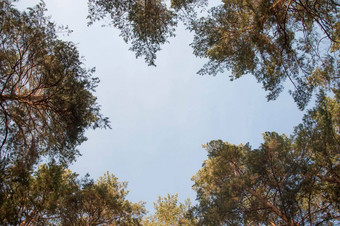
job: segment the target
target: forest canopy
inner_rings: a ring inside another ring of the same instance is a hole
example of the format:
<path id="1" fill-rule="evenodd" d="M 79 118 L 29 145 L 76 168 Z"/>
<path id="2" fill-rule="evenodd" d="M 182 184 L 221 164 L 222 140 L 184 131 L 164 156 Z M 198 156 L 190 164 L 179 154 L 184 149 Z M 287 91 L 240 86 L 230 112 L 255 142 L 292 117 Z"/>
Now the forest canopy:
<path id="1" fill-rule="evenodd" d="M 193 178 L 198 201 L 197 211 L 199 218 L 204 225 L 250 225 L 254 224 L 275 225 L 320 225 L 328 223 L 335 224 L 340 223 L 340 188 L 340 135 L 339 131 L 340 121 L 340 108 L 339 99 L 335 100 L 324 96 L 320 96 L 316 107 L 308 112 L 305 116 L 302 123 L 295 128 L 295 132 L 289 137 L 284 134 L 281 135 L 275 132 L 267 132 L 263 134 L 264 142 L 256 149 L 252 149 L 250 145 L 234 145 L 218 140 L 207 143 L 204 147 L 208 153 L 208 159 L 204 162 L 203 167 Z"/>
<path id="2" fill-rule="evenodd" d="M 338 65 L 340 34 L 339 9 L 340 4 L 336 1 L 330 0 L 273 0 L 247 1 L 233 0 L 223 1 L 216 6 L 209 8 L 207 0 L 173 0 L 170 5 L 162 0 L 153 0 L 137 1 L 131 0 L 123 1 L 89 0 L 89 24 L 99 20 L 109 21 L 108 25 L 119 29 L 124 40 L 132 45 L 130 49 L 136 53 L 136 57 L 143 56 L 149 65 L 155 65 L 156 54 L 164 43 L 175 34 L 175 27 L 179 21 L 183 21 L 187 29 L 194 33 L 194 38 L 191 44 L 195 56 L 206 58 L 209 60 L 197 74 L 204 75 L 215 75 L 226 70 L 231 71 L 230 80 L 237 79 L 247 74 L 252 74 L 268 93 L 267 100 L 275 100 L 284 87 L 286 79 L 293 88 L 290 91 L 299 108 L 304 109 L 310 100 L 314 91 L 321 89 L 328 91 L 339 86 L 339 69 Z M 147 12 L 151 7 L 156 13 L 151 14 Z M 206 13 L 199 13 L 204 9 Z"/>
<path id="3" fill-rule="evenodd" d="M 253 148 L 250 143 L 237 145 L 220 140 L 213 140 L 204 145 L 208 156 L 201 168 L 192 178 L 197 196 L 194 204 L 187 200 L 183 203 L 178 200 L 178 194 L 160 197 L 154 204 L 155 212 L 148 215 L 143 202 L 134 203 L 128 200 L 127 184 L 108 172 L 95 181 L 87 175 L 82 177 L 68 169 L 80 154 L 79 147 L 86 139 L 85 132 L 90 128 L 110 128 L 109 120 L 101 114 L 100 107 L 94 94 L 99 80 L 95 75 L 95 69 L 86 67 L 76 45 L 59 37 L 59 33 L 69 33 L 68 28 L 56 25 L 45 14 L 47 9 L 43 1 L 25 11 L 18 10 L 14 4 L 17 0 L 2 0 L 0 6 L 0 225 L 222 225 L 340 225 L 340 90 L 339 61 L 340 41 L 339 2 L 331 0 L 228 0 L 211 7 L 207 0 L 173 0 L 169 2 L 161 0 L 88 0 L 88 25 L 101 21 L 120 30 L 120 35 L 138 57 L 143 57 L 148 65 L 155 66 L 157 54 L 163 45 L 176 35 L 176 26 L 181 22 L 194 35 L 191 45 L 195 56 L 208 59 L 197 74 L 204 75 L 215 75 L 229 70 L 231 81 L 248 74 L 252 74 L 267 92 L 267 100 L 275 100 L 286 85 L 291 88 L 290 92 L 300 110 L 304 110 L 311 99 L 315 98 L 315 106 L 305 112 L 302 122 L 296 126 L 291 136 L 272 131 L 263 133 L 263 141 L 259 147 Z"/>
<path id="4" fill-rule="evenodd" d="M 1 1 L 0 6 L 0 18 L 1 28 L 0 39 L 1 43 L 0 50 L 0 98 L 1 102 L 0 115 L 0 156 L 2 169 L 19 161 L 27 162 L 31 160 L 30 164 L 34 164 L 43 156 L 49 156 L 66 163 L 72 162 L 78 154 L 76 147 L 86 140 L 84 133 L 87 128 L 108 127 L 108 119 L 102 116 L 99 111 L 100 109 L 93 94 L 95 88 L 99 80 L 93 76 L 94 69 L 86 69 L 73 42 L 62 41 L 57 35 L 57 28 L 44 14 L 46 8 L 43 2 L 25 12 L 21 12 L 14 8 L 11 1 Z"/>

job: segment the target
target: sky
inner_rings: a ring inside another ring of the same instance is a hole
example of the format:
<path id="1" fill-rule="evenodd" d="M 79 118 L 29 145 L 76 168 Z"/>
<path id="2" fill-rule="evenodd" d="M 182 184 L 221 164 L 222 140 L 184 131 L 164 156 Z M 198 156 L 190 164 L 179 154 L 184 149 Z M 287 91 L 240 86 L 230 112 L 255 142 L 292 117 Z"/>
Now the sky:
<path id="1" fill-rule="evenodd" d="M 78 148 L 82 154 L 70 168 L 81 176 L 89 173 L 94 180 L 108 172 L 117 176 L 120 181 L 127 181 L 130 192 L 127 198 L 132 202 L 144 201 L 148 211 L 153 212 L 153 202 L 157 201 L 159 195 L 163 196 L 178 193 L 180 202 L 188 198 L 194 202 L 195 198 L 191 178 L 201 167 L 207 156 L 202 144 L 219 139 L 235 144 L 248 143 L 256 149 L 262 141 L 262 133 L 268 131 L 291 134 L 293 127 L 299 124 L 303 115 L 298 109 L 286 88 L 276 101 L 266 102 L 266 93 L 252 75 L 247 75 L 233 82 L 229 81 L 229 72 L 212 76 L 202 76 L 195 74 L 207 60 L 194 57 L 190 45 L 193 36 L 180 25 L 177 29 L 175 38 L 170 39 L 170 43 L 163 46 L 156 59 L 157 67 L 149 67 L 142 58 L 136 59 L 135 54 L 128 50 L 129 46 L 119 36 L 119 31 L 112 27 L 101 27 L 106 22 L 100 22 L 87 27 L 87 2 L 83 0 L 45 0 L 48 15 L 59 25 L 68 25 L 73 32 L 68 36 L 60 35 L 62 39 L 75 42 L 87 68 L 97 67 L 95 75 L 101 80 L 95 94 L 102 109 L 102 114 L 110 119 L 112 129 L 87 131 L 88 140 Z M 33 5 L 39 1 L 33 0 L 16 3 L 20 9 Z"/>

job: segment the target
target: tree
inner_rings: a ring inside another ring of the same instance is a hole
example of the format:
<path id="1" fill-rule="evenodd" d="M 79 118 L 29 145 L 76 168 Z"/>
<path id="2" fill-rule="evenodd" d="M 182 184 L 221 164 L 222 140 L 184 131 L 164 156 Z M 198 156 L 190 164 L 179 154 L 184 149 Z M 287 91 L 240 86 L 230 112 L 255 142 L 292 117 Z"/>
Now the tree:
<path id="1" fill-rule="evenodd" d="M 149 217 L 144 220 L 144 225 L 148 226 L 165 225 L 171 226 L 178 225 L 195 225 L 196 222 L 191 213 L 191 204 L 189 199 L 184 202 L 186 203 L 178 203 L 178 194 L 172 195 L 169 194 L 165 197 L 159 196 L 157 201 L 154 205 L 155 209 L 155 213 Z"/>
<path id="2" fill-rule="evenodd" d="M 15 168 L 11 168 L 12 172 L 12 176 L 8 178 L 6 185 L 6 190 L 2 190 L 0 204 L 0 225 L 98 225 L 102 224 L 109 225 L 138 225 L 145 211 L 142 203 L 133 203 L 125 199 L 128 192 L 126 189 L 127 183 L 118 182 L 118 180 L 114 175 L 106 174 L 95 183 L 87 178 L 80 180 L 77 174 L 73 173 L 64 166 L 53 163 L 48 164 L 40 165 L 36 171 L 32 174 L 18 175 Z"/>
<path id="3" fill-rule="evenodd" d="M 304 117 L 303 122 L 295 128 L 294 138 L 295 144 L 295 148 L 303 151 L 304 156 L 310 160 L 308 171 L 308 176 L 314 175 L 317 179 L 317 181 L 322 181 L 328 185 L 322 188 L 324 192 L 324 199 L 326 199 L 330 202 L 337 203 L 337 209 L 339 212 L 340 206 L 340 145 L 340 99 L 338 95 L 334 98 L 327 97 L 324 95 L 320 95 L 318 99 L 317 106 L 313 109 L 308 111 L 308 114 Z"/>
<path id="4" fill-rule="evenodd" d="M 339 86 L 339 72 L 338 65 L 340 34 L 339 9 L 339 2 L 331 0 L 272 0 L 268 1 L 238 0 L 222 1 L 221 5 L 210 8 L 207 14 L 198 17 L 199 8 L 207 4 L 207 0 L 173 0 L 169 9 L 161 10 L 159 16 L 153 20 L 155 25 L 162 24 L 162 29 L 152 29 L 154 25 L 147 23 L 146 27 L 153 31 L 152 34 L 164 40 L 173 35 L 173 28 L 178 18 L 184 21 L 190 31 L 194 32 L 194 39 L 191 45 L 196 56 L 210 59 L 198 73 L 202 75 L 207 74 L 215 75 L 226 70 L 231 70 L 231 80 L 239 78 L 246 74 L 253 74 L 258 82 L 262 83 L 265 90 L 269 91 L 268 100 L 272 100 L 276 98 L 283 88 L 284 81 L 288 78 L 293 88 L 291 92 L 300 109 L 304 109 L 311 97 L 314 90 L 320 89 L 329 90 Z M 122 35 L 127 42 L 129 36 L 134 37 L 133 44 L 142 48 L 131 47 L 138 57 L 142 53 L 141 49 L 147 49 L 153 60 L 156 53 L 160 48 L 146 48 L 149 41 L 142 36 L 136 35 L 136 28 L 132 26 L 125 28 L 122 24 L 140 24 L 133 16 L 139 13 L 129 6 L 123 9 L 119 6 L 123 1 L 99 1 L 89 0 L 90 11 L 89 15 L 91 21 L 102 19 L 107 15 L 111 16 L 112 24 L 122 30 Z M 170 14 L 175 21 L 170 23 L 160 22 L 161 14 L 164 18 Z M 150 57 L 146 57 L 146 61 L 150 64 Z M 118 17 L 124 13 L 130 16 Z M 162 31 L 172 31 L 167 34 Z M 140 4 L 139 0 L 134 4 Z M 144 1 L 145 5 L 150 1 Z M 163 44 L 163 40 L 157 44 Z M 150 12 L 145 11 L 146 15 Z"/>
<path id="5" fill-rule="evenodd" d="M 316 107 L 305 115 L 303 123 L 296 127 L 294 134 L 290 138 L 285 135 L 280 135 L 274 132 L 268 132 L 263 135 L 264 141 L 258 149 L 253 149 L 248 145 L 233 145 L 219 140 L 210 142 L 204 146 L 208 152 L 208 159 L 204 163 L 203 168 L 192 178 L 195 182 L 194 188 L 197 192 L 198 205 L 196 210 L 201 223 L 209 225 L 248 225 L 252 224 L 291 225 L 299 225 L 310 224 L 317 225 L 327 223 L 336 224 L 340 222 L 340 189 L 340 155 L 339 110 L 340 104 L 338 98 L 334 99 L 324 96 L 320 96 Z"/>
<path id="6" fill-rule="evenodd" d="M 304 109 L 310 98 L 313 90 L 317 87 L 328 89 L 339 84 L 339 73 L 337 65 L 339 51 L 340 33 L 338 18 L 340 5 L 335 1 L 303 1 L 299 0 L 248 1 L 231 0 L 233 1 L 223 1 L 222 5 L 211 9 L 208 17 L 202 18 L 193 24 L 195 35 L 193 44 L 194 52 L 197 56 L 206 57 L 210 60 L 199 73 L 204 74 L 215 74 L 227 68 L 232 71 L 232 79 L 238 78 L 245 74 L 251 73 L 263 84 L 263 88 L 269 91 L 268 100 L 275 99 L 282 89 L 283 80 L 288 79 L 294 87 L 292 94 L 300 109 Z"/>
<path id="7" fill-rule="evenodd" d="M 72 162 L 78 153 L 76 147 L 86 139 L 84 132 L 86 128 L 108 127 L 108 119 L 101 116 L 99 107 L 93 94 L 94 89 L 98 83 L 98 79 L 92 76 L 94 69 L 85 69 L 75 45 L 71 42 L 62 41 L 57 36 L 59 32 L 68 32 L 64 29 L 56 27 L 48 18 L 44 16 L 45 6 L 43 2 L 25 12 L 20 12 L 12 6 L 13 1 L 9 0 L 0 1 L 0 119 L 0 153 L 1 169 L 21 161 L 30 162 L 31 166 L 37 163 L 41 156 L 49 156 L 66 163 Z"/>
<path id="8" fill-rule="evenodd" d="M 89 25 L 96 21 L 101 20 L 108 17 L 110 21 L 110 25 L 115 27 L 121 30 L 121 35 L 126 43 L 131 42 L 132 46 L 130 49 L 136 53 L 136 57 L 144 56 L 146 62 L 150 65 L 156 66 L 155 65 L 156 52 L 160 50 L 160 46 L 166 42 L 168 38 L 174 36 L 174 28 L 177 23 L 175 14 L 172 11 L 168 10 L 164 2 L 160 0 L 118 0 L 120 1 L 112 0 L 89 0 L 88 4 L 89 6 L 89 14 L 88 18 L 90 19 Z"/>
<path id="9" fill-rule="evenodd" d="M 101 177 L 100 177 L 96 183 L 90 183 L 84 184 L 81 194 L 81 203 L 77 212 L 77 220 L 75 224 L 76 225 L 139 225 L 144 214 L 145 214 L 144 203 L 141 202 L 137 203 L 133 203 L 125 199 L 127 194 L 128 194 L 126 182 L 119 182 L 117 177 L 108 173 Z M 71 214 L 66 222 L 70 221 L 74 221 L 75 218 Z M 71 205 L 70 212 L 73 208 Z"/>
<path id="10" fill-rule="evenodd" d="M 77 193 L 80 189 L 77 179 L 77 175 L 69 170 L 65 170 L 64 166 L 53 163 L 49 163 L 48 165 L 40 165 L 34 173 L 31 173 L 27 170 L 18 169 L 18 165 L 13 166 L 8 169 L 5 186 L 1 186 L 0 213 L 0 221 L 1 225 L 46 225 L 51 222 L 58 220 L 59 211 L 62 207 L 64 200 Z"/>

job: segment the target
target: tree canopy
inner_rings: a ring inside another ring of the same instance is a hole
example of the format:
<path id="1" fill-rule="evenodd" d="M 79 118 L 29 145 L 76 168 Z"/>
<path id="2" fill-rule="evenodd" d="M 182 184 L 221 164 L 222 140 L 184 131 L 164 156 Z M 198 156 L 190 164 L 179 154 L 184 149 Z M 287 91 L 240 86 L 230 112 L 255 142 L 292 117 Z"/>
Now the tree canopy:
<path id="1" fill-rule="evenodd" d="M 91 180 L 83 180 L 66 168 L 79 154 L 77 148 L 86 138 L 84 134 L 87 128 L 110 127 L 108 120 L 100 114 L 100 108 L 93 93 L 100 79 L 93 77 L 94 69 L 86 69 L 75 45 L 71 42 L 61 40 L 58 36 L 61 33 L 69 32 L 67 28 L 55 26 L 44 14 L 46 9 L 43 1 L 34 7 L 22 12 L 15 8 L 10 0 L 0 1 L 0 106 L 0 225 L 44 225 L 51 224 L 84 225 L 110 224 L 117 223 L 134 224 L 139 222 L 145 211 L 142 203 L 132 203 L 126 200 L 126 183 L 119 182 L 114 175 L 106 174 L 95 183 Z M 42 159 L 46 164 L 38 166 Z"/>
<path id="2" fill-rule="evenodd" d="M 222 1 L 219 5 L 208 8 L 208 1 L 192 0 L 171 1 L 170 5 L 162 1 L 138 1 L 133 4 L 160 4 L 164 6 L 163 15 L 173 15 L 173 19 L 176 23 L 162 23 L 161 16 L 153 18 L 153 24 L 147 23 L 146 10 L 143 20 L 138 21 L 134 19 L 139 13 L 128 7 L 123 10 L 117 6 L 125 1 L 93 1 L 89 0 L 89 13 L 90 23 L 108 17 L 112 24 L 121 30 L 123 38 L 135 34 L 142 25 L 146 34 L 149 28 L 154 36 L 165 40 L 172 36 L 178 20 L 182 20 L 186 26 L 195 35 L 192 44 L 194 54 L 199 57 L 208 58 L 207 62 L 198 73 L 212 75 L 229 70 L 233 80 L 251 73 L 268 93 L 267 100 L 275 100 L 288 81 L 290 92 L 298 106 L 303 111 L 313 95 L 317 93 L 317 106 L 307 112 L 302 123 L 295 128 L 294 134 L 290 137 L 273 132 L 263 133 L 264 143 L 257 149 L 253 149 L 248 145 L 233 145 L 219 140 L 210 142 L 204 146 L 208 152 L 208 159 L 201 170 L 193 177 L 198 203 L 195 209 L 200 225 L 243 225 L 258 224 L 287 225 L 339 223 L 340 152 L 339 123 L 339 46 L 340 39 L 339 2 L 331 0 L 272 0 L 268 1 L 240 0 Z M 154 60 L 162 42 L 158 42 L 158 49 L 148 49 L 148 40 L 141 36 L 134 35 L 131 49 L 136 52 L 136 56 L 145 55 L 147 61 Z M 168 35 L 152 27 L 161 23 Z M 130 16 L 121 17 L 118 24 L 116 17 L 123 12 Z M 124 23 L 137 25 L 128 28 L 118 25 Z M 137 42 L 144 51 L 133 48 Z M 208 9 L 204 14 L 199 12 L 201 8 Z M 162 205 L 160 199 L 157 211 Z M 326 97 L 334 93 L 335 97 Z M 146 49 L 153 54 L 146 54 Z M 170 213 L 174 208 L 165 212 Z"/>
<path id="3" fill-rule="evenodd" d="M 66 30 L 57 26 L 44 16 L 45 6 L 43 2 L 25 12 L 21 12 L 14 8 L 11 1 L 5 0 L 0 3 L 0 93 L 0 159 L 2 168 L 17 161 L 24 161 L 33 164 L 42 156 L 49 156 L 64 162 L 72 162 L 78 154 L 76 147 L 86 139 L 84 133 L 86 128 L 109 127 L 108 119 L 101 116 L 99 107 L 93 94 L 95 88 L 99 80 L 93 76 L 94 69 L 86 69 L 83 64 L 75 45 L 71 42 L 67 42 L 58 38 L 58 33 Z"/>
<path id="4" fill-rule="evenodd" d="M 121 30 L 121 34 L 127 43 L 132 36 L 132 45 L 131 50 L 136 52 L 136 57 L 144 55 L 146 60 L 150 65 L 154 65 L 155 54 L 166 39 L 174 35 L 174 27 L 179 19 L 185 22 L 187 28 L 194 33 L 194 39 L 191 45 L 196 56 L 205 58 L 209 60 L 198 73 L 202 75 L 207 74 L 214 75 L 225 70 L 231 70 L 231 80 L 239 78 L 244 75 L 251 74 L 255 76 L 258 82 L 262 83 L 264 89 L 269 92 L 266 99 L 271 100 L 276 98 L 283 89 L 285 80 L 289 80 L 292 88 L 290 91 L 299 108 L 304 109 L 315 90 L 320 89 L 329 90 L 339 85 L 339 70 L 338 65 L 340 34 L 339 9 L 340 4 L 336 1 L 330 0 L 305 1 L 297 0 L 272 0 L 268 1 L 240 0 L 222 1 L 218 6 L 210 7 L 206 13 L 200 14 L 202 7 L 206 8 L 208 0 L 172 0 L 170 6 L 161 1 L 132 1 L 134 5 L 141 5 L 142 9 L 146 9 L 149 4 L 156 8 L 162 6 L 162 10 L 157 10 L 157 16 L 144 10 L 142 15 L 132 6 L 130 1 L 99 1 L 89 0 L 89 13 L 90 23 L 108 17 L 111 24 Z M 157 48 L 150 48 L 149 42 L 157 44 Z M 154 41 L 151 37 L 155 37 L 159 41 Z M 128 6 L 123 8 L 123 4 Z"/>
<path id="5" fill-rule="evenodd" d="M 208 152 L 208 159 L 204 163 L 203 167 L 193 178 L 198 201 L 197 212 L 200 222 L 204 225 L 249 225 L 253 224 L 290 225 L 303 225 L 307 224 L 318 225 L 327 223 L 336 224 L 340 222 L 340 208 L 340 147 L 339 118 L 340 108 L 339 99 L 333 99 L 324 96 L 320 96 L 316 107 L 305 115 L 303 122 L 295 128 L 294 134 L 290 137 L 273 132 L 267 132 L 263 134 L 264 141 L 258 149 L 252 149 L 249 144 L 243 145 L 234 145 L 218 140 L 209 142 L 205 147 Z"/>
<path id="6" fill-rule="evenodd" d="M 338 18 L 340 5 L 335 1 L 290 1 L 286 0 L 260 1 L 245 1 L 233 0 L 224 2 L 219 6 L 209 9 L 209 16 L 201 18 L 194 23 L 193 28 L 195 35 L 192 45 L 196 56 L 206 57 L 210 60 L 199 73 L 204 74 L 215 74 L 229 68 L 232 73 L 231 78 L 235 79 L 247 74 L 253 74 L 258 81 L 262 83 L 265 90 L 269 91 L 268 100 L 275 99 L 283 88 L 283 83 L 287 78 L 293 86 L 292 94 L 300 109 L 304 108 L 308 102 L 315 88 L 323 88 L 328 89 L 339 83 L 339 73 L 337 65 L 339 54 L 340 30 Z"/>
<path id="7" fill-rule="evenodd" d="M 93 76 L 95 69 L 86 69 L 74 43 L 65 41 L 58 37 L 59 32 L 68 32 L 68 28 L 58 27 L 44 15 L 46 9 L 44 1 L 22 13 L 11 4 L 16 0 L 2 0 L 0 4 L 0 219 L 0 225 L 256 225 L 306 225 L 340 224 L 340 102 L 339 57 L 340 41 L 339 2 L 331 0 L 227 0 L 201 14 L 199 10 L 208 8 L 207 0 L 173 0 L 168 4 L 162 0 L 89 0 L 89 24 L 109 18 L 109 24 L 121 30 L 121 35 L 138 57 L 143 55 L 147 63 L 155 66 L 156 54 L 169 39 L 175 35 L 175 28 L 180 19 L 194 35 L 193 46 L 195 55 L 209 60 L 198 73 L 215 75 L 229 69 L 233 80 L 252 73 L 268 92 L 268 100 L 274 100 L 283 88 L 286 79 L 291 83 L 293 96 L 300 109 L 304 108 L 317 90 L 316 106 L 308 111 L 291 136 L 274 132 L 263 133 L 263 143 L 255 150 L 248 144 L 235 145 L 215 139 L 203 146 L 208 151 L 208 158 L 193 179 L 198 203 L 192 207 L 189 200 L 184 203 L 178 202 L 178 194 L 159 197 L 155 205 L 155 213 L 143 219 L 146 212 L 143 202 L 134 203 L 127 200 L 127 183 L 119 181 L 113 174 L 107 173 L 95 181 L 86 176 L 82 178 L 67 168 L 79 154 L 77 148 L 86 138 L 84 134 L 87 128 L 110 127 L 108 120 L 100 114 L 100 108 L 93 93 L 99 80 Z"/>
<path id="8" fill-rule="evenodd" d="M 144 56 L 146 62 L 150 65 L 155 65 L 156 52 L 160 50 L 160 46 L 166 42 L 168 38 L 174 36 L 174 27 L 177 25 L 176 16 L 172 11 L 168 10 L 164 2 L 157 0 L 142 0 L 138 1 L 132 0 L 118 0 L 120 1 L 112 0 L 89 0 L 88 4 L 89 6 L 89 24 L 108 17 L 110 21 L 109 25 L 116 27 L 121 30 L 121 35 L 125 42 L 131 42 L 132 45 L 130 49 L 135 52 L 137 57 Z"/>
<path id="9" fill-rule="evenodd" d="M 194 218 L 191 211 L 191 203 L 189 199 L 186 200 L 185 203 L 178 202 L 178 194 L 172 195 L 169 194 L 165 197 L 159 196 L 157 202 L 154 203 L 155 213 L 148 217 L 143 221 L 143 225 L 148 226 L 153 226 L 162 225 L 166 226 L 185 225 L 187 226 L 194 225 L 197 223 Z"/>
<path id="10" fill-rule="evenodd" d="M 117 177 L 108 173 L 94 182 L 86 177 L 82 179 L 76 174 L 65 168 L 65 166 L 52 163 L 40 165 L 37 170 L 31 175 L 29 174 L 12 176 L 6 183 L 6 190 L 0 195 L 0 221 L 1 225 L 104 225 L 138 225 L 145 212 L 144 203 L 133 203 L 125 199 L 127 194 L 127 182 L 119 182 Z"/>

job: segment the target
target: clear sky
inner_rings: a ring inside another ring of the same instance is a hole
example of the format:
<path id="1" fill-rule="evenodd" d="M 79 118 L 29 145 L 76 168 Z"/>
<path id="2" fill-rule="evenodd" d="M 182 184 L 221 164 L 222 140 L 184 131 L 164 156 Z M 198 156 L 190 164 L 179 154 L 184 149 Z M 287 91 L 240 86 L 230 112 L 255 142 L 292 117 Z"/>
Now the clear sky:
<path id="1" fill-rule="evenodd" d="M 96 130 L 87 132 L 88 141 L 78 148 L 82 154 L 70 168 L 82 176 L 89 173 L 94 180 L 108 171 L 116 175 L 120 181 L 128 181 L 130 193 L 128 199 L 135 202 L 145 200 L 148 211 L 153 211 L 153 204 L 159 195 L 178 193 L 180 201 L 190 198 L 195 201 L 195 192 L 191 189 L 192 183 L 191 178 L 201 167 L 206 154 L 201 145 L 215 139 L 220 139 L 236 144 L 249 142 L 255 149 L 262 141 L 262 132 L 269 131 L 290 134 L 294 126 L 300 123 L 303 113 L 299 111 L 286 89 L 276 101 L 266 102 L 265 93 L 251 74 L 233 82 L 229 82 L 229 73 L 226 72 L 215 77 L 197 75 L 196 73 L 204 63 L 204 59 L 195 58 L 189 45 L 193 36 L 180 26 L 177 30 L 177 37 L 170 39 L 170 44 L 164 45 L 156 60 L 157 67 L 148 67 L 143 59 L 136 59 L 134 54 L 119 36 L 119 31 L 111 27 L 102 27 L 100 22 L 87 28 L 87 0 L 45 0 L 48 10 L 47 14 L 59 25 L 68 25 L 74 32 L 69 36 L 60 37 L 75 42 L 84 60 L 86 67 L 96 67 L 96 75 L 101 81 L 95 94 L 102 109 L 103 115 L 110 118 L 112 130 Z M 20 8 L 34 5 L 38 0 L 18 2 Z"/>

